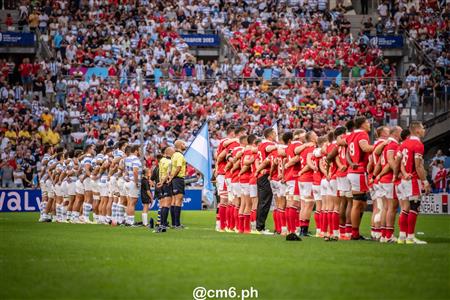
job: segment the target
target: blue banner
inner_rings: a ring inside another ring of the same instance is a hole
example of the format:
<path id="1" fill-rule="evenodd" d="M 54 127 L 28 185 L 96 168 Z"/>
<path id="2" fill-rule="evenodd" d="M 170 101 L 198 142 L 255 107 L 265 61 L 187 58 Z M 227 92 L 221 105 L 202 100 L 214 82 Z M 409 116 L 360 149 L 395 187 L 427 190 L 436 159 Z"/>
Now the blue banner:
<path id="1" fill-rule="evenodd" d="M 36 43 L 36 35 L 33 33 L 11 32 L 0 32 L 0 47 L 8 46 L 25 47 L 34 47 Z"/>
<path id="2" fill-rule="evenodd" d="M 220 39 L 218 35 L 212 34 L 181 34 L 181 36 L 184 40 L 189 46 L 201 46 L 218 47 L 220 44 Z"/>
<path id="3" fill-rule="evenodd" d="M 42 198 L 40 189 L 28 189 L 12 190 L 5 189 L 7 190 L 0 190 L 0 212 L 34 212 L 39 211 L 40 202 Z M 183 201 L 183 210 L 202 210 L 202 189 L 186 189 Z M 158 201 L 153 201 L 152 210 L 157 210 L 159 203 Z M 142 210 L 142 202 L 139 200 L 136 206 L 136 210 Z"/>
<path id="4" fill-rule="evenodd" d="M 375 46 L 377 46 L 382 49 L 384 49 L 403 48 L 403 36 L 391 35 L 380 35 L 376 36 L 370 36 L 370 43 Z"/>

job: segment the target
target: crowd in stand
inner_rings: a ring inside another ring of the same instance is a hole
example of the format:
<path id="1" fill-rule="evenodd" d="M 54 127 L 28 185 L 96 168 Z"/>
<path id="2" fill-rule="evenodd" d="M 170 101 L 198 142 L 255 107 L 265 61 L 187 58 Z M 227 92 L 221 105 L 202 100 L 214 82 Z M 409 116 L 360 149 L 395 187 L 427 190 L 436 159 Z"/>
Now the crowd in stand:
<path id="1" fill-rule="evenodd" d="M 113 145 L 121 136 L 128 135 L 131 143 L 139 143 L 139 90 L 143 98 L 146 152 L 148 164 L 153 163 L 156 151 L 178 139 L 191 140 L 196 131 L 206 119 L 210 119 L 211 141 L 214 149 L 225 133 L 225 128 L 231 123 L 244 125 L 260 131 L 278 121 L 279 128 L 298 128 L 313 129 L 320 134 L 359 114 L 373 118 L 374 124 L 397 124 L 402 106 L 417 105 L 423 81 L 420 75 L 412 72 L 405 82 L 396 81 L 396 66 L 381 56 L 381 52 L 363 39 L 352 39 L 348 33 L 348 22 L 339 11 L 326 11 L 326 1 L 310 1 L 300 5 L 300 1 L 283 1 L 276 6 L 277 1 L 190 1 L 183 4 L 176 1 L 126 1 L 81 1 L 80 9 L 73 8 L 73 1 L 44 1 L 42 5 L 31 5 L 25 0 L 20 7 L 20 30 L 39 30 L 41 38 L 48 44 L 55 57 L 48 60 L 25 60 L 17 64 L 12 60 L 0 60 L 1 140 L 1 169 L 4 187 L 38 184 L 33 179 L 44 143 L 81 148 L 85 145 L 102 142 Z M 235 63 L 198 60 L 189 53 L 187 44 L 178 36 L 180 31 L 204 32 L 213 29 L 222 31 L 239 53 L 239 58 Z M 324 70 L 337 70 L 342 78 L 324 79 Z M 107 78 L 87 72 L 95 67 L 107 69 Z M 142 74 L 143 83 L 140 89 L 137 77 L 138 73 Z"/>

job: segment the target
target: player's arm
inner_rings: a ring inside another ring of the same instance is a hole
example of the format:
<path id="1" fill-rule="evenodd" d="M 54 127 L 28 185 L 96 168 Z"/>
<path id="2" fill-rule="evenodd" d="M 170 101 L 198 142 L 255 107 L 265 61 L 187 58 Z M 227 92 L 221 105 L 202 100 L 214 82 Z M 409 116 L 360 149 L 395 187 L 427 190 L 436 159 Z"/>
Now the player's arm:
<path id="1" fill-rule="evenodd" d="M 328 172 L 328 164 L 324 161 L 326 160 L 321 159 L 319 162 L 319 169 L 321 173 L 325 176 L 327 176 Z"/>
<path id="2" fill-rule="evenodd" d="M 177 176 L 179 173 L 181 169 L 181 164 L 178 160 L 180 159 L 176 158 L 178 159 L 175 159 L 173 164 L 172 164 L 172 168 L 170 176 L 169 181 L 173 178 Z M 174 167 L 175 165 L 175 168 L 173 168 Z"/>
<path id="3" fill-rule="evenodd" d="M 294 153 L 297 155 L 301 153 L 302 151 L 308 147 L 315 145 L 311 143 L 305 143 L 305 144 L 298 146 L 294 149 Z"/>
<path id="4" fill-rule="evenodd" d="M 377 177 L 379 173 L 380 173 L 382 168 L 381 165 L 381 160 L 380 158 L 376 164 L 374 164 L 374 168 L 373 173 L 374 177 Z"/>
<path id="5" fill-rule="evenodd" d="M 332 161 L 337 157 L 338 153 L 338 147 L 334 147 L 332 151 L 326 156 L 327 161 L 331 162 Z"/>
<path id="6" fill-rule="evenodd" d="M 226 160 L 227 153 L 227 149 L 225 149 L 221 151 L 217 156 L 217 162 L 220 162 L 224 160 L 225 158 Z"/>
<path id="7" fill-rule="evenodd" d="M 357 169 L 358 165 L 353 162 L 350 155 L 350 151 L 349 148 L 347 148 L 346 153 L 346 159 L 349 166 L 353 169 Z"/>
<path id="8" fill-rule="evenodd" d="M 388 173 L 392 170 L 390 165 L 388 164 L 386 164 L 381 170 L 381 171 L 377 176 L 378 181 L 379 179 Z"/>
<path id="9" fill-rule="evenodd" d="M 135 185 L 138 186 L 139 184 L 139 167 L 136 163 L 133 167 L 133 173 Z"/>
<path id="10" fill-rule="evenodd" d="M 300 161 L 300 157 L 301 156 L 297 155 L 293 157 L 288 160 L 285 166 L 285 168 L 289 168 L 293 166 L 299 162 Z"/>
<path id="11" fill-rule="evenodd" d="M 427 179 L 426 180 L 427 173 L 424 166 L 422 154 L 418 153 L 415 153 L 414 160 L 415 168 L 419 178 L 422 182 L 426 193 L 429 193 L 431 190 L 430 184 L 429 183 Z"/>
<path id="12" fill-rule="evenodd" d="M 385 141 L 381 143 L 374 148 L 373 153 L 375 153 L 375 155 L 380 156 L 383 151 L 385 147 L 389 142 L 389 140 L 385 140 Z"/>
<path id="13" fill-rule="evenodd" d="M 360 140 L 358 144 L 359 144 L 360 147 L 363 152 L 369 153 L 373 152 L 374 148 L 374 146 L 369 144 L 370 143 L 366 140 Z"/>
<path id="14" fill-rule="evenodd" d="M 393 162 L 393 166 L 392 164 L 391 167 L 393 170 L 394 175 L 393 178 L 394 182 L 398 178 L 401 172 L 400 168 L 402 157 L 402 155 L 396 155 L 396 157 L 393 153 L 394 158 Z M 388 154 L 388 161 L 390 164 L 389 159 L 389 151 Z"/>
<path id="15" fill-rule="evenodd" d="M 311 170 L 316 171 L 318 170 L 314 163 L 312 159 L 313 155 L 312 151 L 311 153 L 308 153 L 307 156 L 306 165 L 310 168 L 307 170 Z"/>

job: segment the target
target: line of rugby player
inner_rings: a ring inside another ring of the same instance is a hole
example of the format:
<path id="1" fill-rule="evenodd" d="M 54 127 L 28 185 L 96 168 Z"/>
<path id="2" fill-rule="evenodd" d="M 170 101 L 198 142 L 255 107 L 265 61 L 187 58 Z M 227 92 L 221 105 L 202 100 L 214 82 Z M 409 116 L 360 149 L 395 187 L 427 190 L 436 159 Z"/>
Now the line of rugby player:
<path id="1" fill-rule="evenodd" d="M 306 132 L 302 129 L 284 132 L 278 139 L 273 128 L 267 128 L 264 132 L 264 139 L 259 139 L 253 134 L 246 136 L 246 129 L 230 126 L 227 130 L 227 138 L 221 140 L 216 153 L 215 176 L 220 201 L 216 221 L 216 230 L 221 232 L 262 233 L 254 227 L 259 214 L 257 181 L 260 177 L 268 175 L 275 203 L 273 212 L 274 228 L 275 234 L 309 236 L 309 227 L 310 219 L 313 213 L 316 226 L 315 236 L 322 237 L 327 241 L 367 239 L 360 235 L 360 224 L 363 213 L 366 208 L 369 192 L 373 203 L 373 212 L 371 222 L 371 239 L 382 242 L 406 244 L 422 244 L 427 243 L 415 238 L 415 227 L 420 204 L 420 195 L 430 191 L 423 163 L 424 146 L 421 141 L 425 133 L 423 125 L 419 122 L 412 122 L 408 129 L 382 126 L 376 129 L 377 138 L 373 145 L 369 141 L 370 122 L 364 117 L 358 117 L 347 123 L 345 127 L 339 127 L 325 135 L 318 137 L 314 131 Z M 399 203 L 401 208 L 399 219 L 399 239 L 394 236 L 396 214 Z"/>

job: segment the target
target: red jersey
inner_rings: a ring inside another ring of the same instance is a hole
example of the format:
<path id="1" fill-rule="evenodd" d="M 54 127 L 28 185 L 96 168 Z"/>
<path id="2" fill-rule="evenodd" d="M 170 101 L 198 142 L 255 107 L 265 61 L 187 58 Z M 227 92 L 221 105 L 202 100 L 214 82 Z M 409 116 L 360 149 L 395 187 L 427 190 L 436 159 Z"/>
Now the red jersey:
<path id="1" fill-rule="evenodd" d="M 252 172 L 249 183 L 251 185 L 256 185 L 257 181 L 256 172 L 257 167 L 256 165 L 259 161 L 259 157 L 258 153 L 252 152 L 252 156 L 253 155 L 255 159 L 252 165 L 250 166 L 252 167 L 251 172 Z"/>
<path id="2" fill-rule="evenodd" d="M 314 146 L 312 146 L 305 148 L 300 154 L 300 159 L 301 171 L 307 164 L 307 158 L 310 153 L 311 155 L 315 148 Z M 299 177 L 299 181 L 304 182 L 311 182 L 313 181 L 313 177 L 314 171 L 311 169 L 309 169 L 309 170 L 305 172 Z"/>
<path id="3" fill-rule="evenodd" d="M 321 156 L 317 156 L 313 155 L 313 162 L 315 166 L 316 168 L 317 166 L 317 171 L 314 171 L 313 176 L 313 185 L 320 185 L 323 175 L 320 169 L 319 164 L 320 166 L 320 161 L 322 158 L 322 154 L 319 155 Z M 315 148 L 319 150 L 320 152 L 320 148 Z"/>
<path id="4" fill-rule="evenodd" d="M 259 158 L 261 163 L 268 159 L 270 152 L 267 151 L 267 147 L 275 145 L 276 144 L 272 142 L 267 140 L 265 140 L 261 142 L 258 147 L 258 152 Z M 262 175 L 267 175 L 270 171 L 270 164 L 269 164 L 262 170 L 261 170 L 258 176 L 258 178 L 264 176 Z"/>
<path id="5" fill-rule="evenodd" d="M 411 136 L 403 142 L 401 146 L 402 154 L 402 159 L 401 164 L 405 167 L 405 171 L 410 174 L 411 174 L 413 179 L 418 179 L 417 171 L 415 165 L 415 157 L 423 157 L 424 153 L 424 145 L 417 136 Z"/>
<path id="6" fill-rule="evenodd" d="M 443 169 L 438 170 L 438 171 L 435 176 L 434 181 L 436 189 L 445 189 L 446 187 L 447 170 L 443 168 Z"/>
<path id="7" fill-rule="evenodd" d="M 381 156 L 382 155 L 377 155 L 374 153 L 372 153 L 372 154 L 374 165 L 375 166 L 378 162 Z M 381 143 L 385 142 L 385 139 L 381 138 L 380 138 L 376 140 L 374 144 L 374 149 L 380 145 Z"/>
<path id="8" fill-rule="evenodd" d="M 338 158 L 341 164 L 348 167 L 347 159 L 346 158 L 347 146 L 338 146 Z M 348 170 L 342 171 L 338 168 L 336 172 L 336 177 L 346 177 L 347 175 Z"/>
<path id="9" fill-rule="evenodd" d="M 388 161 L 388 154 L 389 152 L 393 152 L 395 158 L 395 155 L 399 146 L 398 142 L 394 139 L 393 138 L 389 138 L 389 142 L 385 147 L 380 157 L 381 169 L 382 171 L 385 167 L 385 166 L 389 164 Z M 393 171 L 391 168 L 391 170 L 380 178 L 380 183 L 391 183 L 393 179 Z"/>
<path id="10" fill-rule="evenodd" d="M 234 183 L 238 183 L 240 180 L 240 175 L 239 177 L 240 169 L 241 168 L 238 168 L 232 172 L 231 177 L 231 182 Z M 239 146 L 237 147 L 235 147 L 232 152 L 232 158 L 237 157 L 238 153 L 242 151 L 243 149 L 243 147 Z"/>
<path id="11" fill-rule="evenodd" d="M 227 163 L 226 159 L 221 160 L 223 161 L 217 162 L 217 169 L 218 175 L 223 175 L 225 174 L 225 170 L 224 170 Z M 225 149 L 224 144 L 224 142 L 228 140 L 228 138 L 224 138 L 226 139 L 221 140 L 217 149 L 216 156 L 217 157 L 219 156 L 221 152 Z"/>
<path id="12" fill-rule="evenodd" d="M 233 152 L 235 148 L 240 146 L 240 144 L 236 142 L 233 142 L 225 148 L 227 152 L 227 157 L 228 155 L 228 153 Z M 231 170 L 232 168 L 231 166 L 225 173 L 225 178 L 232 178 Z M 228 163 L 228 160 L 227 161 Z"/>
<path id="13" fill-rule="evenodd" d="M 277 167 L 273 168 L 271 175 L 270 173 L 270 179 L 274 181 L 280 181 L 278 180 L 279 172 L 280 158 L 276 149 L 269 154 L 269 158 L 271 163 L 271 167 L 275 165 Z"/>
<path id="14" fill-rule="evenodd" d="M 329 163 L 329 166 L 328 173 L 330 177 L 330 179 L 336 179 L 337 166 L 335 161 L 333 161 Z M 333 141 L 332 143 L 327 146 L 326 151 L 327 153 L 331 153 L 337 146 L 336 141 Z"/>
<path id="15" fill-rule="evenodd" d="M 366 172 L 368 161 L 369 154 L 363 151 L 360 146 L 360 142 L 365 141 L 369 142 L 369 137 L 367 132 L 362 130 L 355 130 L 347 139 L 349 155 L 353 163 L 358 165 L 357 169 L 349 168 L 348 173 L 357 173 L 361 174 Z"/>
<path id="16" fill-rule="evenodd" d="M 296 179 L 297 175 L 301 169 L 300 163 L 297 163 L 297 164 L 285 169 L 285 180 L 287 181 L 291 181 Z M 294 141 L 290 143 L 286 149 L 286 153 L 288 161 L 294 157 L 296 156 L 295 153 L 295 149 L 303 144 L 299 141 Z"/>
<path id="17" fill-rule="evenodd" d="M 241 163 L 240 165 L 242 170 L 244 167 L 244 161 L 252 159 L 254 155 L 252 150 L 248 148 L 245 148 L 241 157 Z M 253 164 L 251 164 L 247 170 L 243 173 L 240 176 L 240 182 L 243 183 L 249 183 L 250 179 L 252 176 L 252 168 Z"/>

